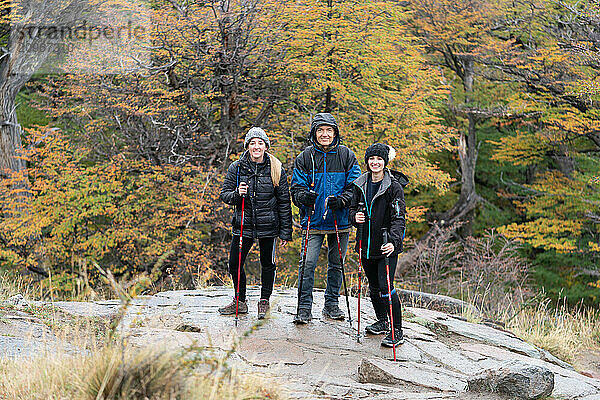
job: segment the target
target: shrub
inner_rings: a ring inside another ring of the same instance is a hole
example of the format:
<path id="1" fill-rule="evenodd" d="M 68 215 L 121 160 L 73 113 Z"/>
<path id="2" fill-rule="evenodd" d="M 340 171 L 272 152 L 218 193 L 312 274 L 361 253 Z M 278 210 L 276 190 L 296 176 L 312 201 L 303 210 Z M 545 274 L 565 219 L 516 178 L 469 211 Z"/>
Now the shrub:
<path id="1" fill-rule="evenodd" d="M 41 130 L 29 130 L 28 135 L 29 187 L 24 188 L 14 184 L 20 177 L 2 180 L 0 207 L 8 212 L 0 222 L 0 259 L 22 268 L 40 265 L 54 274 L 55 282 L 63 282 L 56 289 L 71 293 L 75 288 L 99 281 L 95 268 L 89 268 L 89 259 L 109 269 L 118 277 L 144 272 L 157 284 L 170 277 L 177 277 L 184 286 L 193 286 L 192 277 L 206 273 L 214 264 L 208 255 L 223 245 L 211 241 L 211 233 L 220 227 L 222 207 L 213 205 L 221 185 L 216 180 L 216 171 L 189 164 L 182 166 L 156 165 L 144 160 L 131 160 L 124 153 L 105 161 L 92 162 L 87 158 L 88 150 L 74 146 L 58 131 L 43 134 Z M 17 201 L 16 191 L 27 191 L 27 202 Z"/>

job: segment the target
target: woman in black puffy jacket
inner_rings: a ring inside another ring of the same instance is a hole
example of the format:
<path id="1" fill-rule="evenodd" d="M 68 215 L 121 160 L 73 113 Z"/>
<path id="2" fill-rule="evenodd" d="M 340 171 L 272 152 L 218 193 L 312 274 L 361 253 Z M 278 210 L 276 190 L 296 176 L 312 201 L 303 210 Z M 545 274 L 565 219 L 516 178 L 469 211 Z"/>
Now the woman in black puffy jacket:
<path id="1" fill-rule="evenodd" d="M 233 238 L 231 244 L 229 258 L 229 269 L 235 288 L 237 288 L 240 230 L 242 214 L 242 198 L 244 198 L 244 213 L 239 290 L 238 313 L 248 313 L 248 306 L 246 300 L 246 276 L 243 266 L 247 255 L 253 244 L 254 239 L 258 239 L 260 249 L 261 275 L 261 297 L 258 304 L 258 319 L 264 318 L 269 308 L 269 299 L 273 289 L 275 273 L 274 255 L 278 237 L 282 242 L 282 246 L 292 239 L 292 220 L 289 188 L 286 173 L 278 159 L 266 151 L 270 145 L 267 135 L 261 128 L 254 127 L 248 131 L 244 143 L 247 150 L 240 159 L 231 164 L 227 172 L 220 195 L 221 200 L 235 207 L 233 218 Z M 228 306 L 219 309 L 220 314 L 227 315 L 236 314 L 236 296 Z"/>
<path id="2" fill-rule="evenodd" d="M 380 143 L 370 145 L 365 154 L 365 162 L 368 170 L 353 182 L 353 196 L 350 208 L 350 219 L 362 235 L 362 249 L 357 241 L 356 251 L 362 250 L 361 256 L 363 267 L 368 279 L 371 299 L 378 320 L 373 324 L 366 327 L 366 332 L 370 334 L 388 334 L 382 341 L 383 346 L 394 347 L 403 343 L 401 308 L 398 296 L 393 286 L 393 281 L 398 255 L 401 251 L 405 232 L 405 204 L 403 188 L 409 181 L 404 174 L 386 168 L 389 161 L 394 158 L 395 152 L 391 147 Z M 389 320 L 389 296 L 391 296 L 394 334 L 392 335 Z M 385 256 L 389 261 L 389 272 L 390 292 L 388 293 L 388 277 L 386 269 Z M 389 233 L 388 242 L 384 243 L 383 232 L 385 228 Z"/>

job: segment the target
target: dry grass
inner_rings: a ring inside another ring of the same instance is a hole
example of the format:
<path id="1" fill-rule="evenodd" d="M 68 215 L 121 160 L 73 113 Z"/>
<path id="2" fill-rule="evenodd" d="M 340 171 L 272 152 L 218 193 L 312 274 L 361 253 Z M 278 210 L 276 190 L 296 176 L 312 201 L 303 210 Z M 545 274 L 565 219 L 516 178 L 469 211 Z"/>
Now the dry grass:
<path id="1" fill-rule="evenodd" d="M 190 399 L 283 399 L 282 391 L 277 385 L 263 377 L 239 371 L 227 365 L 231 352 L 219 357 L 199 348 L 192 348 L 176 352 L 169 352 L 158 349 L 143 349 L 121 348 L 114 320 L 112 326 L 108 321 L 74 317 L 63 313 L 50 306 L 39 307 L 28 307 L 24 309 L 39 318 L 49 326 L 59 342 L 68 343 L 71 349 L 82 349 L 78 351 L 66 351 L 58 345 L 51 345 L 55 350 L 25 359 L 0 359 L 0 399 L 58 399 L 63 400 L 78 399 L 141 399 L 155 400 Z M 25 280 L 15 279 L 0 275 L 0 302 L 15 294 L 22 294 L 28 300 L 33 299 Z M 111 285 L 126 307 L 131 297 L 114 280 L 112 275 L 108 274 Z M 0 313 L 11 312 L 13 307 L 7 305 Z M 250 334 L 257 326 L 242 334 L 242 338 Z"/>
<path id="2" fill-rule="evenodd" d="M 7 400 L 28 399 L 90 399 L 149 399 L 156 400 L 197 398 L 202 399 L 283 399 L 281 392 L 277 386 L 261 377 L 226 368 L 220 360 L 205 360 L 209 368 L 188 368 L 185 358 L 179 353 L 171 353 L 149 350 L 128 350 L 124 352 L 114 346 L 87 355 L 45 354 L 26 360 L 0 360 L 0 398 Z M 214 365 L 219 365 L 220 369 L 214 370 Z"/>
<path id="3" fill-rule="evenodd" d="M 572 363 L 576 361 L 577 354 L 584 350 L 600 351 L 600 311 L 587 308 L 570 309 L 564 304 L 554 308 L 550 306 L 549 301 L 543 301 L 534 306 L 524 308 L 515 314 L 504 319 L 506 327 L 516 335 L 524 340 L 548 351 L 562 360 Z"/>

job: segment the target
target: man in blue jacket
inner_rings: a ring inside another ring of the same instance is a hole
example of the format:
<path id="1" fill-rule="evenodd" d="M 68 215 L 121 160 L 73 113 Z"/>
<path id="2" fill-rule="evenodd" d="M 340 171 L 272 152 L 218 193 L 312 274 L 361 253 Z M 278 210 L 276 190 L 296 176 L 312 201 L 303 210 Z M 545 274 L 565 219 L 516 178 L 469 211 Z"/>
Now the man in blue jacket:
<path id="1" fill-rule="evenodd" d="M 298 300 L 298 313 L 293 321 L 298 324 L 306 324 L 313 318 L 311 313 L 313 298 L 314 273 L 321 247 L 325 237 L 327 235 L 328 257 L 327 282 L 325 294 L 325 305 L 323 311 L 325 317 L 338 320 L 345 320 L 345 315 L 339 306 L 339 294 L 342 283 L 342 270 L 337 245 L 334 223 L 334 213 L 337 220 L 342 254 L 345 258 L 351 227 L 348 216 L 349 212 L 348 208 L 352 197 L 352 183 L 360 174 L 360 168 L 353 152 L 348 148 L 340 144 L 340 134 L 336 119 L 330 113 L 317 113 L 311 123 L 310 139 L 311 145 L 299 154 L 295 161 L 291 185 L 292 201 L 299 207 L 303 232 L 303 238 L 306 233 L 308 217 L 312 212 L 308 243 L 306 251 L 306 263 L 303 274 L 302 291 Z"/>

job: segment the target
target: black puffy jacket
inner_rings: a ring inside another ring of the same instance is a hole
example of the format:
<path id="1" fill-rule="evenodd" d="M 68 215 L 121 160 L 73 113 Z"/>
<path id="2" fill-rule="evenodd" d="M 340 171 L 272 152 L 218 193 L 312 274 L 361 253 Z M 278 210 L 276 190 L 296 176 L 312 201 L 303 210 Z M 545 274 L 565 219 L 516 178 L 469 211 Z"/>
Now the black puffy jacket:
<path id="1" fill-rule="evenodd" d="M 382 183 L 373 198 L 371 204 L 366 204 L 366 190 L 370 172 L 364 173 L 353 182 L 353 195 L 350 207 L 350 219 L 353 225 L 362 230 L 362 257 L 370 259 L 384 258 L 380 249 L 383 243 L 383 228 L 388 228 L 389 240 L 394 246 L 394 251 L 390 256 L 396 255 L 402 251 L 403 242 L 405 234 L 405 202 L 403 188 L 408 182 L 408 178 L 402 173 L 385 169 Z M 355 216 L 361 203 L 363 203 L 366 222 L 360 225 L 356 223 Z M 354 250 L 359 251 L 359 245 L 358 240 Z"/>
<path id="2" fill-rule="evenodd" d="M 240 235 L 240 229 L 242 198 L 237 190 L 240 182 L 246 182 L 248 186 L 244 208 L 244 216 L 243 237 L 259 238 L 278 237 L 282 240 L 291 241 L 292 237 L 292 219 L 290 197 L 287 176 L 282 166 L 279 186 L 274 186 L 271 176 L 271 162 L 266 152 L 263 163 L 257 163 L 250 161 L 248 154 L 244 153 L 241 158 L 230 165 L 227 172 L 220 195 L 221 200 L 227 204 L 235 205 L 235 211 L 232 219 L 233 235 Z"/>

